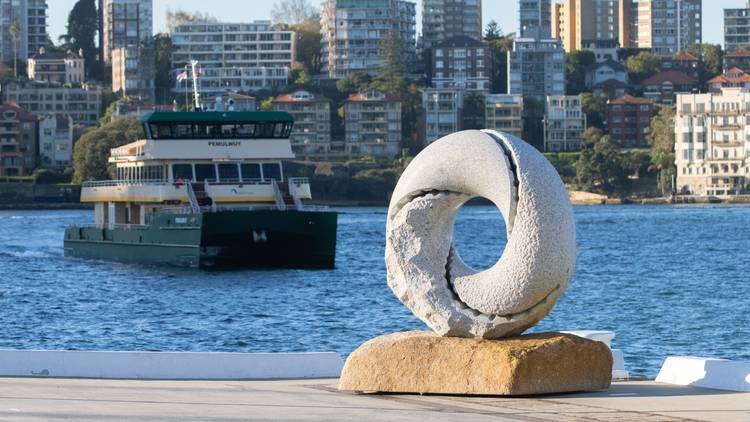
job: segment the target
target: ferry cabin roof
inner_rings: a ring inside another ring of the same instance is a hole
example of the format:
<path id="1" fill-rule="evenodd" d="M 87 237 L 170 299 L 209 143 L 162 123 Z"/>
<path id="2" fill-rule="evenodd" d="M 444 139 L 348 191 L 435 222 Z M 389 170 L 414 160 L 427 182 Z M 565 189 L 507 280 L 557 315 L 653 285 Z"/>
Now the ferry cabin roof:
<path id="1" fill-rule="evenodd" d="M 281 160 L 294 158 L 289 138 L 295 120 L 286 112 L 153 112 L 145 116 L 142 120 L 147 139 L 112 149 L 109 161 L 115 163 L 139 162 L 152 160 L 175 161 L 186 160 L 233 161 L 256 160 Z"/>

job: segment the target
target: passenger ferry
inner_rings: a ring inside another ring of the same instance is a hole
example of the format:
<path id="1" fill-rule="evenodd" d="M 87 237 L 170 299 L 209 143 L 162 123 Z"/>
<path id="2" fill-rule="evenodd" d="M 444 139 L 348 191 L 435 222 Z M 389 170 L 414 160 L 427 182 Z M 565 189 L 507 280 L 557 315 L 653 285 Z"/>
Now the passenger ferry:
<path id="1" fill-rule="evenodd" d="M 94 225 L 67 228 L 63 245 L 67 256 L 195 267 L 231 266 L 254 267 L 330 268 L 335 266 L 337 214 L 305 205 L 311 199 L 311 188 L 307 178 L 285 177 L 281 161 L 294 158 L 289 138 L 294 121 L 287 112 L 152 112 L 142 119 L 145 139 L 112 149 L 109 161 L 116 173 L 116 180 L 83 183 L 81 201 L 94 204 Z"/>

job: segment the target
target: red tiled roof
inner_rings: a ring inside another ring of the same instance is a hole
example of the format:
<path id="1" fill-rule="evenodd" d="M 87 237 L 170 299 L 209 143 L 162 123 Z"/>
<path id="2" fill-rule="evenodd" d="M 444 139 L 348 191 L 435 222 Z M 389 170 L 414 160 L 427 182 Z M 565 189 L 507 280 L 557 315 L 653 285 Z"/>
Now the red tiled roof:
<path id="1" fill-rule="evenodd" d="M 36 121 L 35 117 L 29 112 L 25 109 L 19 106 L 14 102 L 12 101 L 0 106 L 0 114 L 6 111 L 11 110 L 15 111 L 18 121 Z"/>
<path id="2" fill-rule="evenodd" d="M 274 100 L 274 102 L 279 103 L 319 103 L 330 102 L 330 99 L 321 95 L 314 94 L 311 99 L 295 99 L 293 94 L 286 94 L 278 96 Z"/>
<path id="3" fill-rule="evenodd" d="M 707 84 L 728 83 L 750 83 L 750 75 L 749 75 L 737 67 L 732 67 L 723 74 L 717 76 L 709 80 Z M 736 74 L 737 76 L 733 76 Z"/>
<path id="4" fill-rule="evenodd" d="M 681 52 L 672 57 L 673 60 L 682 61 L 699 61 L 699 58 L 687 52 Z"/>
<path id="5" fill-rule="evenodd" d="M 364 101 L 371 102 L 397 102 L 401 99 L 395 96 L 386 94 L 384 98 L 376 99 L 367 99 L 365 93 L 358 93 L 350 96 L 347 100 L 349 102 L 366 102 Z"/>
<path id="6" fill-rule="evenodd" d="M 600 82 L 592 86 L 592 88 L 614 87 L 623 87 L 627 88 L 628 84 L 619 80 L 612 78 L 605 81 L 601 82 Z"/>
<path id="7" fill-rule="evenodd" d="M 746 57 L 750 57 L 750 50 L 749 50 L 745 48 L 741 47 L 734 50 L 725 53 L 725 57 L 739 57 L 741 58 Z"/>
<path id="8" fill-rule="evenodd" d="M 636 97 L 626 94 L 618 98 L 610 101 L 610 104 L 627 104 L 644 105 L 646 104 L 651 105 L 652 103 L 651 101 L 645 98 L 640 97 Z"/>
<path id="9" fill-rule="evenodd" d="M 667 81 L 671 82 L 675 85 L 695 85 L 699 82 L 683 72 L 674 70 L 666 70 L 658 73 L 642 82 L 643 86 L 649 86 L 660 85 Z"/>

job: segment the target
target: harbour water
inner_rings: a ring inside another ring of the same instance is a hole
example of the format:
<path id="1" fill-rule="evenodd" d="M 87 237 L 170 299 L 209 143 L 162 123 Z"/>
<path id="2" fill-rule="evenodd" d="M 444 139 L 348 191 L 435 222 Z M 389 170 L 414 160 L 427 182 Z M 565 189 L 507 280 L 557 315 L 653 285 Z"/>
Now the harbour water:
<path id="1" fill-rule="evenodd" d="M 90 211 L 0 211 L 0 348 L 29 349 L 282 352 L 287 351 L 337 351 L 346 355 L 368 338 L 395 331 L 424 328 L 423 324 L 398 302 L 386 285 L 383 257 L 386 208 L 340 209 L 337 269 L 330 271 L 205 271 L 74 260 L 63 256 L 62 243 L 64 228 L 70 224 L 91 222 Z M 636 376 L 654 377 L 666 355 L 694 355 L 750 360 L 750 285 L 748 253 L 750 246 L 750 207 L 716 206 L 608 206 L 576 207 L 579 254 L 576 275 L 555 310 L 533 330 L 611 329 L 617 333 L 613 346 L 624 350 L 627 368 Z M 497 210 L 491 207 L 464 207 L 456 224 L 456 242 L 463 260 L 478 268 L 490 266 L 502 252 L 504 226 Z"/>

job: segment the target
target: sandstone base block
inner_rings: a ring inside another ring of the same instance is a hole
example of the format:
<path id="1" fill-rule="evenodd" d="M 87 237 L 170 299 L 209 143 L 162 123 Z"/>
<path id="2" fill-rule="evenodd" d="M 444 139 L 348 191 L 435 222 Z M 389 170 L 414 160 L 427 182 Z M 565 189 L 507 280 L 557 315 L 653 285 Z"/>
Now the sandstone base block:
<path id="1" fill-rule="evenodd" d="M 513 396 L 603 390 L 610 386 L 613 360 L 609 348 L 603 343 L 567 334 L 553 333 L 534 334 L 498 340 L 472 339 L 439 336 L 431 331 L 410 331 L 381 336 L 366 342 L 351 354 L 346 362 L 340 378 L 339 389 L 343 391 L 470 395 L 506 395 Z"/>

